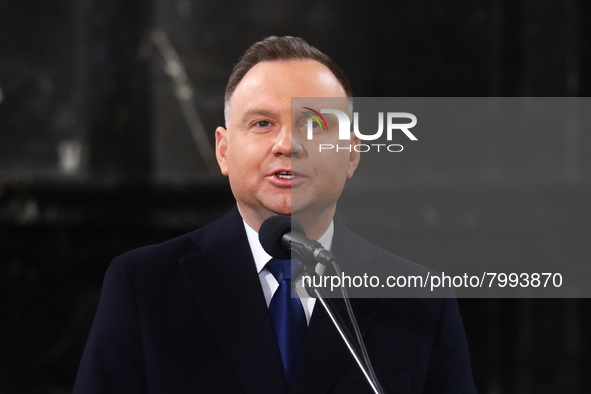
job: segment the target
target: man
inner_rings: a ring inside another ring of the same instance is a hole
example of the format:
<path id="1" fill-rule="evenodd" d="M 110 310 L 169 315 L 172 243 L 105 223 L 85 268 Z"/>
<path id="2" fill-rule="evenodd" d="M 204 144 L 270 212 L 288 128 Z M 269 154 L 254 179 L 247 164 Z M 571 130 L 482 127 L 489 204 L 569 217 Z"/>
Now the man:
<path id="1" fill-rule="evenodd" d="M 325 155 L 315 151 L 298 128 L 292 127 L 291 97 L 346 97 L 352 95 L 347 79 L 328 57 L 297 37 L 271 37 L 253 45 L 235 67 L 227 87 L 225 101 L 226 128 L 216 129 L 216 153 L 221 172 L 228 177 L 237 207 L 222 219 L 194 232 L 162 244 L 139 249 L 117 257 L 107 271 L 99 307 L 81 364 L 74 392 L 79 393 L 368 393 L 372 391 L 324 312 L 311 298 L 302 302 L 308 324 L 305 340 L 293 377 L 287 377 L 269 309 L 278 285 L 266 264 L 270 257 L 261 248 L 256 234 L 265 219 L 278 214 L 298 216 L 310 238 L 316 239 L 332 250 L 339 260 L 392 265 L 404 271 L 414 265 L 370 245 L 349 231 L 335 216 L 336 204 L 347 179 L 352 176 L 359 162 L 359 152 L 342 150 Z M 355 299 L 353 303 L 378 378 L 385 391 L 391 393 L 474 393 L 464 334 L 455 299 Z"/>

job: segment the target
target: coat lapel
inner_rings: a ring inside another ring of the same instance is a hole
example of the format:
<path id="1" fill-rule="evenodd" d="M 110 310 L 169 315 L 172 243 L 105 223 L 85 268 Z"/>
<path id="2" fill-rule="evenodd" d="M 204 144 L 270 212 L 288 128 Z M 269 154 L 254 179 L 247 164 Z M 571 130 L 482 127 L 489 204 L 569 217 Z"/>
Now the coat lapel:
<path id="1" fill-rule="evenodd" d="M 278 394 L 286 392 L 281 359 L 266 304 L 241 218 L 236 208 L 232 212 L 220 220 L 195 233 L 194 240 L 201 248 L 201 252 L 184 257 L 181 261 L 182 267 L 194 295 L 224 354 L 232 366 L 247 393 L 261 393 Z"/>
<path id="2" fill-rule="evenodd" d="M 356 363 L 320 303 L 317 300 L 309 326 L 307 339 L 299 369 L 293 384 L 289 389 L 289 394 L 317 394 L 329 392 L 331 388 L 351 363 Z M 338 215 L 335 219 L 335 232 L 332 251 L 344 272 L 360 272 L 359 266 L 364 266 L 370 262 L 371 258 L 367 253 L 366 243 L 346 227 Z M 367 333 L 377 314 L 383 301 L 374 299 L 352 299 L 351 302 L 363 336 Z M 331 299 L 342 319 L 348 321 L 345 305 L 342 299 Z M 348 328 L 352 334 L 353 329 Z"/>

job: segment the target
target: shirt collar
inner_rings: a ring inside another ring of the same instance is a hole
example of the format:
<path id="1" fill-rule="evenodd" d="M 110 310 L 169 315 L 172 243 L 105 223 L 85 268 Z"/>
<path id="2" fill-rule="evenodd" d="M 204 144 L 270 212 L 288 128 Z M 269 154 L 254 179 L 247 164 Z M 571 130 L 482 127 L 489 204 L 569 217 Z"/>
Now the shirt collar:
<path id="1" fill-rule="evenodd" d="M 272 257 L 265 251 L 260 243 L 258 233 L 253 229 L 243 220 L 244 225 L 250 247 L 255 263 L 257 269 L 257 273 L 261 273 L 267 263 Z M 334 234 L 334 223 L 332 220 L 326 232 L 317 240 L 325 249 L 330 250 L 332 246 L 332 242 Z"/>

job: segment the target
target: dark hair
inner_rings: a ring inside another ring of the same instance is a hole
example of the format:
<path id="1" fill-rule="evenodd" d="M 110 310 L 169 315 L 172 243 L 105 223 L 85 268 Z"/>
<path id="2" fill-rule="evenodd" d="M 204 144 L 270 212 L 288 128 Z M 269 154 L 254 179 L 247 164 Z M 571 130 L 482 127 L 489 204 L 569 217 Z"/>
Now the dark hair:
<path id="1" fill-rule="evenodd" d="M 259 63 L 266 62 L 293 60 L 314 60 L 326 66 L 333 74 L 343 87 L 347 96 L 352 97 L 352 90 L 347 77 L 340 67 L 335 64 L 328 56 L 309 44 L 303 39 L 298 37 L 286 36 L 282 37 L 270 36 L 252 45 L 245 53 L 234 67 L 226 87 L 225 96 L 226 108 L 237 86 L 248 72 L 252 68 Z"/>

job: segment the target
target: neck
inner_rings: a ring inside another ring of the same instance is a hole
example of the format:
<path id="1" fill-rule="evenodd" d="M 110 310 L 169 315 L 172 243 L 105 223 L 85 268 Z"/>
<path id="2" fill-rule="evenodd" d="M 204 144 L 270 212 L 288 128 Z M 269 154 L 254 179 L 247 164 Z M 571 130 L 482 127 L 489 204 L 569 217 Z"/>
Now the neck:
<path id="1" fill-rule="evenodd" d="M 304 229 L 308 238 L 315 240 L 317 240 L 327 231 L 334 216 L 336 208 L 336 206 L 330 209 L 326 209 L 321 211 L 309 210 L 297 212 L 292 214 L 292 218 L 298 221 Z M 271 211 L 264 215 L 251 215 L 248 210 L 242 210 L 239 203 L 238 205 L 238 209 L 244 221 L 253 229 L 258 232 L 263 222 L 268 218 L 277 214 Z"/>
<path id="2" fill-rule="evenodd" d="M 292 217 L 300 223 L 304 229 L 308 238 L 315 240 L 318 240 L 328 229 L 334 216 L 335 210 L 330 210 L 332 211 L 319 213 L 315 212 L 300 212 L 292 214 Z"/>

